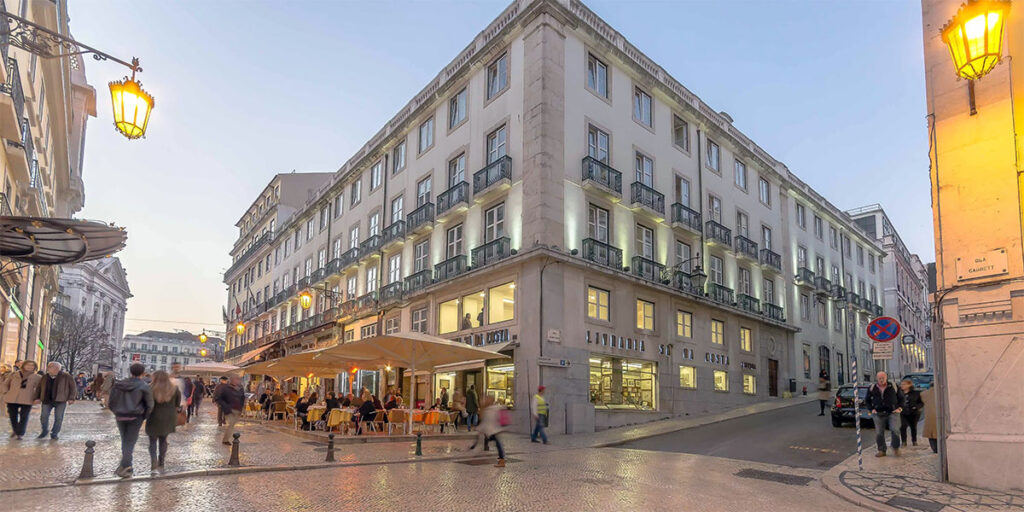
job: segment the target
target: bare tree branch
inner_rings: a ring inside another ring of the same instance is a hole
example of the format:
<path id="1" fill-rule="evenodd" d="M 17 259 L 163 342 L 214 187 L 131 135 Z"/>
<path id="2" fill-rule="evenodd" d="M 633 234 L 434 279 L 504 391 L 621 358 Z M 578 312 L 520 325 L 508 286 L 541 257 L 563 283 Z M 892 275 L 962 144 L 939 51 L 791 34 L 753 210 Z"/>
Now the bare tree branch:
<path id="1" fill-rule="evenodd" d="M 114 349 L 110 342 L 108 333 L 100 326 L 83 313 L 73 311 L 62 307 L 55 315 L 55 322 L 51 331 L 50 350 L 50 359 L 62 363 L 68 372 L 90 371 L 94 363 L 111 363 Z"/>

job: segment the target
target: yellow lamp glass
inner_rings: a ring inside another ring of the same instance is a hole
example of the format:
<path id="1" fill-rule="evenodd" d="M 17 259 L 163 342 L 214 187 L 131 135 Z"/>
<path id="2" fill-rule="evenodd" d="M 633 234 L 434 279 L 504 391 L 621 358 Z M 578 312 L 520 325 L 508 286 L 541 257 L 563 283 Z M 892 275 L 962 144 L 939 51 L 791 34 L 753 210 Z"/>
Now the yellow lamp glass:
<path id="1" fill-rule="evenodd" d="M 198 338 L 201 343 L 206 343 L 208 339 L 208 337 L 205 333 L 201 333 Z"/>
<path id="2" fill-rule="evenodd" d="M 140 83 L 126 77 L 124 80 L 109 83 L 112 98 L 113 116 L 116 129 L 129 139 L 138 139 L 145 135 L 151 111 L 155 107 L 154 98 L 148 93 L 142 89 Z"/>
<path id="3" fill-rule="evenodd" d="M 238 322 L 235 327 L 236 333 L 240 335 L 244 334 L 245 330 L 245 326 L 243 322 Z"/>
<path id="4" fill-rule="evenodd" d="M 944 26 L 941 31 L 943 42 L 947 45 L 955 68 L 958 75 L 969 80 L 977 80 L 992 70 L 1001 58 L 1004 22 L 1009 9 L 1010 2 L 1005 0 L 979 0 L 970 1 L 959 10 L 955 17 Z"/>
<path id="5" fill-rule="evenodd" d="M 204 348 L 199 351 L 200 356 L 204 357 L 208 354 L 207 350 Z"/>
<path id="6" fill-rule="evenodd" d="M 303 309 L 309 309 L 312 304 L 312 295 L 309 291 L 305 291 L 300 294 L 299 298 L 300 300 L 300 304 Z"/>

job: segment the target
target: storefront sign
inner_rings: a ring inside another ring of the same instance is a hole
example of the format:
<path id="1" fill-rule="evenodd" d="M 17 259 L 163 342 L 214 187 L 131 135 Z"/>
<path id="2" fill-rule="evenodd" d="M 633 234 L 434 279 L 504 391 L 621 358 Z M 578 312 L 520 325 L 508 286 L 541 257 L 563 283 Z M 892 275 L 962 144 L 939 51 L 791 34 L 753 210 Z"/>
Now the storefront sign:
<path id="1" fill-rule="evenodd" d="M 643 352 L 647 349 L 645 340 L 594 331 L 587 331 L 586 342 L 590 344 L 628 350 L 633 350 Z"/>
<path id="2" fill-rule="evenodd" d="M 756 370 L 756 365 L 755 363 L 745 362 L 741 362 L 740 367 L 742 368 L 740 369 L 752 370 Z"/>
<path id="3" fill-rule="evenodd" d="M 462 343 L 473 346 L 480 346 L 503 343 L 516 340 L 518 335 L 512 334 L 508 328 L 472 334 L 464 336 L 453 338 L 452 341 Z"/>
<path id="4" fill-rule="evenodd" d="M 957 280 L 960 281 L 1006 274 L 1008 273 L 1008 269 L 1007 258 L 1005 249 L 997 249 L 986 253 L 973 256 L 963 257 L 957 257 L 955 263 L 957 274 Z"/>
<path id="5" fill-rule="evenodd" d="M 537 359 L 540 366 L 560 367 L 567 368 L 571 366 L 571 361 L 564 359 L 557 359 L 549 357 L 541 357 Z"/>
<path id="6" fill-rule="evenodd" d="M 717 364 L 722 365 L 729 365 L 729 356 L 727 355 L 712 353 L 706 353 L 705 357 L 705 361 L 709 363 Z"/>
<path id="7" fill-rule="evenodd" d="M 24 320 L 24 317 L 22 312 L 15 301 L 14 301 L 12 297 L 12 301 L 10 303 L 10 308 L 13 313 L 17 316 L 19 320 Z"/>

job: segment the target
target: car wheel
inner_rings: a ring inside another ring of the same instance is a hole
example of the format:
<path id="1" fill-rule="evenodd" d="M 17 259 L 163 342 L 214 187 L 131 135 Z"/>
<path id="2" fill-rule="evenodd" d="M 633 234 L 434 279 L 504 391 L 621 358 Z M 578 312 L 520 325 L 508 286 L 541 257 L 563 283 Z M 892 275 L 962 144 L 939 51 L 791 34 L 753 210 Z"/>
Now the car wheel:
<path id="1" fill-rule="evenodd" d="M 842 426 L 842 422 L 841 418 L 836 417 L 832 416 L 831 420 L 833 428 L 834 427 L 840 427 Z"/>

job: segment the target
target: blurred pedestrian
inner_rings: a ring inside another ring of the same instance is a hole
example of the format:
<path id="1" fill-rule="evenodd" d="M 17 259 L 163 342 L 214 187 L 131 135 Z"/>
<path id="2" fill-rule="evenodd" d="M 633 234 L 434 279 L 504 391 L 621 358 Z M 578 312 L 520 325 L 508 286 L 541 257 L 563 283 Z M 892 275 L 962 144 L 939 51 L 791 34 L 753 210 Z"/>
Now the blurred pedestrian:
<path id="1" fill-rule="evenodd" d="M 140 363 L 133 363 L 130 368 L 130 378 L 120 380 L 112 386 L 108 400 L 108 408 L 114 413 L 121 440 L 121 447 L 122 457 L 115 474 L 122 478 L 129 478 L 133 472 L 133 453 L 144 419 L 148 417 L 154 406 L 153 397 L 149 385 L 140 378 L 145 373 L 145 366 Z"/>
<path id="2" fill-rule="evenodd" d="M 190 421 L 192 409 L 191 404 L 194 387 L 193 383 L 190 378 L 180 375 L 182 367 L 181 363 L 174 362 L 171 366 L 170 376 L 172 381 L 179 389 L 186 411 L 186 421 Z"/>
<path id="3" fill-rule="evenodd" d="M 216 398 L 221 389 L 228 384 L 228 378 L 224 376 L 220 377 L 218 385 L 213 390 L 212 400 L 216 403 Z M 217 410 L 217 416 L 218 426 L 223 426 L 225 422 L 224 412 L 222 408 L 218 407 Z"/>
<path id="4" fill-rule="evenodd" d="M 443 387 L 441 389 L 439 398 L 440 402 L 440 410 L 449 410 L 449 398 L 447 388 Z"/>
<path id="5" fill-rule="evenodd" d="M 886 457 L 885 431 L 889 430 L 891 434 L 891 444 L 895 455 L 899 456 L 900 440 L 899 431 L 900 413 L 902 409 L 899 394 L 893 385 L 889 383 L 885 372 L 881 371 L 876 374 L 876 382 L 869 388 L 866 403 L 873 416 L 874 426 L 876 431 L 877 457 Z"/>
<path id="6" fill-rule="evenodd" d="M 75 378 L 75 382 L 77 395 L 76 396 L 76 400 L 84 400 L 85 398 L 86 389 L 88 386 L 88 380 L 83 372 L 79 372 Z"/>
<path id="7" fill-rule="evenodd" d="M 459 423 L 466 423 L 467 414 L 466 411 L 466 400 L 464 395 L 460 389 L 455 389 L 452 400 L 451 409 L 455 415 L 454 424 L 457 430 Z"/>
<path id="8" fill-rule="evenodd" d="M 37 366 L 35 361 L 29 360 L 21 363 L 18 370 L 11 372 L 0 386 L 0 394 L 3 394 L 12 429 L 12 435 L 20 441 L 25 434 L 32 405 L 39 402 L 38 397 L 38 390 L 42 377 L 36 373 Z"/>
<path id="9" fill-rule="evenodd" d="M 198 415 L 201 403 L 206 393 L 206 385 L 201 377 L 198 377 L 194 382 L 194 387 L 190 406 L 192 410 L 190 417 Z"/>
<path id="10" fill-rule="evenodd" d="M 221 442 L 226 445 L 231 445 L 231 440 L 234 428 L 244 407 L 245 397 L 244 392 L 241 386 L 241 377 L 237 375 L 231 375 L 228 382 L 225 386 L 221 387 L 219 393 L 215 396 L 214 400 L 223 412 L 225 419 L 225 427 Z"/>
<path id="11" fill-rule="evenodd" d="M 46 368 L 46 375 L 41 379 L 37 398 L 41 403 L 41 412 L 40 417 L 41 431 L 36 439 L 44 439 L 48 434 L 52 440 L 58 440 L 66 408 L 69 403 L 74 403 L 76 396 L 76 388 L 73 377 L 69 373 L 64 371 L 60 362 L 50 361 Z M 50 414 L 52 410 L 54 421 L 51 431 L 49 424 Z"/>
<path id="12" fill-rule="evenodd" d="M 13 370 L 8 365 L 4 364 L 0 364 L 0 386 L 2 386 L 7 377 L 11 374 Z M 0 392 L 0 416 L 6 416 L 7 412 L 5 398 L 4 394 Z"/>
<path id="13" fill-rule="evenodd" d="M 831 398 L 830 384 L 831 384 L 828 372 L 823 369 L 819 375 L 818 391 L 817 396 L 820 408 L 819 416 L 825 416 L 825 410 Z"/>
<path id="14" fill-rule="evenodd" d="M 921 413 L 924 406 L 921 397 L 921 393 L 915 388 L 911 379 L 907 378 L 901 382 L 901 386 L 903 394 L 903 399 L 902 410 L 900 414 L 901 418 L 900 433 L 901 442 L 903 446 L 907 446 L 907 430 L 909 427 L 910 433 L 910 441 L 913 446 L 917 446 L 917 428 L 921 417 Z"/>
<path id="15" fill-rule="evenodd" d="M 534 421 L 534 426 L 531 435 L 531 442 L 538 443 L 538 436 L 543 442 L 543 444 L 548 444 L 548 440 L 545 430 L 548 422 L 549 408 L 546 399 L 544 398 L 545 386 L 541 385 L 537 388 L 537 392 L 533 397 L 531 403 L 531 416 Z"/>
<path id="16" fill-rule="evenodd" d="M 93 379 L 90 386 L 95 400 L 99 401 L 100 408 L 104 408 L 103 397 L 104 375 L 100 372 L 98 372 Z"/>
<path id="17" fill-rule="evenodd" d="M 509 423 L 507 418 L 508 412 L 506 408 L 496 403 L 493 397 L 487 396 L 483 399 L 481 410 L 482 414 L 478 429 L 484 440 L 486 450 L 486 443 L 490 441 L 494 442 L 498 452 L 498 460 L 494 467 L 505 467 L 505 453 L 499 435 Z"/>
<path id="18" fill-rule="evenodd" d="M 938 453 L 937 413 L 935 388 L 932 387 L 920 393 L 920 397 L 924 408 L 924 423 L 922 431 L 922 436 L 928 439 L 930 447 L 933 453 Z"/>
<path id="19" fill-rule="evenodd" d="M 178 387 L 171 381 L 167 372 L 159 370 L 152 374 L 151 390 L 154 404 L 146 422 L 145 429 L 146 434 L 149 439 L 149 453 L 151 461 L 151 475 L 163 471 L 168 447 L 168 436 L 175 431 L 181 410 L 182 398 Z"/>
<path id="20" fill-rule="evenodd" d="M 479 399 L 475 389 L 475 385 L 470 385 L 470 386 L 466 394 L 466 400 L 465 407 L 467 415 L 467 426 L 469 431 L 479 423 Z"/>

